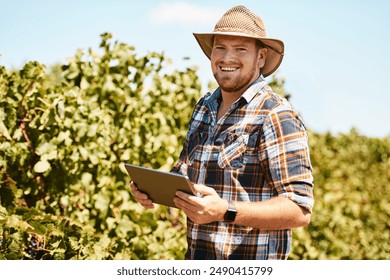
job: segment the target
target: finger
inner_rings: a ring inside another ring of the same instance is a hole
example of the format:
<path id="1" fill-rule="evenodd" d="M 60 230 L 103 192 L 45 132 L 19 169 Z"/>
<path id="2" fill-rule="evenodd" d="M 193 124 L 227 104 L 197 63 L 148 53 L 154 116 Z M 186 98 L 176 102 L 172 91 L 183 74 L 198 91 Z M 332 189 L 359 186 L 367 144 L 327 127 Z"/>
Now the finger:
<path id="1" fill-rule="evenodd" d="M 154 208 L 154 204 L 152 200 L 147 198 L 145 199 L 139 199 L 136 197 L 135 197 L 137 202 L 143 206 L 143 207 L 148 208 Z"/>
<path id="2" fill-rule="evenodd" d="M 184 193 L 179 194 L 184 196 L 184 199 L 180 197 L 176 197 L 175 196 L 174 201 L 177 207 L 184 211 L 187 216 L 192 215 L 190 216 L 200 215 L 204 212 L 203 211 L 204 206 L 202 202 L 202 198 L 199 198 L 195 196 L 188 195 Z"/>
<path id="3" fill-rule="evenodd" d="M 196 214 L 198 210 L 198 208 L 192 204 L 178 197 L 175 197 L 173 201 L 174 201 L 175 205 L 180 209 L 188 216 L 192 216 Z"/>
<path id="4" fill-rule="evenodd" d="M 139 191 L 134 182 L 131 182 L 131 187 L 133 196 L 138 200 L 146 200 L 148 199 L 148 195 L 140 191 Z"/>
<path id="5" fill-rule="evenodd" d="M 186 201 L 186 202 L 191 204 L 194 205 L 200 205 L 201 203 L 201 197 L 192 195 L 184 192 L 178 191 L 177 193 L 176 191 L 176 196 L 182 200 Z"/>
<path id="6" fill-rule="evenodd" d="M 152 209 L 154 208 L 154 205 L 152 201 L 150 200 L 146 200 L 148 201 L 144 201 L 143 203 L 139 203 L 145 208 Z"/>
<path id="7" fill-rule="evenodd" d="M 194 184 L 194 187 L 193 185 L 196 195 L 197 193 L 197 196 L 211 195 L 215 193 L 215 190 L 212 188 L 208 187 L 204 185 L 198 184 Z"/>
<path id="8" fill-rule="evenodd" d="M 134 197 L 139 200 L 147 200 L 149 199 L 148 195 L 140 191 L 137 190 L 133 192 Z"/>
<path id="9" fill-rule="evenodd" d="M 136 184 L 132 181 L 130 184 L 130 185 L 132 192 L 133 193 L 138 190 Z"/>
<path id="10" fill-rule="evenodd" d="M 133 182 L 131 182 L 130 186 L 131 184 L 132 193 L 136 201 L 142 205 L 143 207 L 151 209 L 154 208 L 154 204 L 152 200 L 149 199 L 148 195 L 138 190 L 135 183 Z"/>

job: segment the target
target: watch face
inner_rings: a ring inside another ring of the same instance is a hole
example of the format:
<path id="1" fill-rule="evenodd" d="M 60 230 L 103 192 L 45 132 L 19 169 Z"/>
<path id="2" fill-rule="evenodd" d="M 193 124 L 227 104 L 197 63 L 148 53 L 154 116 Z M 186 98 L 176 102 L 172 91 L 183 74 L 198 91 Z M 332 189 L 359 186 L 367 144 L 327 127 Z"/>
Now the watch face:
<path id="1" fill-rule="evenodd" d="M 235 220 L 236 214 L 236 209 L 234 204 L 230 202 L 229 201 L 228 209 L 226 213 L 224 218 L 225 220 L 225 221 L 229 222 L 233 222 Z"/>

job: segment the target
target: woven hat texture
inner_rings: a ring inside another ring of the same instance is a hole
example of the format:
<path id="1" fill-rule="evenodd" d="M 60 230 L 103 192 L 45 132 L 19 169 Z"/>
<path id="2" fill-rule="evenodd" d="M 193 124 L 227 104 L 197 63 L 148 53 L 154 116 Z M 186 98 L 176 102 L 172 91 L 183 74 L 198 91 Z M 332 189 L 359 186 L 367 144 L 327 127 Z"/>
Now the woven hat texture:
<path id="1" fill-rule="evenodd" d="M 265 63 L 261 70 L 262 75 L 266 77 L 272 74 L 278 68 L 282 61 L 284 54 L 284 43 L 280 40 L 266 37 L 266 31 L 262 19 L 244 6 L 240 5 L 232 8 L 227 11 L 216 24 L 214 30 L 209 33 L 194 33 L 195 37 L 206 56 L 210 59 L 213 43 L 214 35 L 228 35 L 253 38 L 259 40 L 268 50 Z"/>

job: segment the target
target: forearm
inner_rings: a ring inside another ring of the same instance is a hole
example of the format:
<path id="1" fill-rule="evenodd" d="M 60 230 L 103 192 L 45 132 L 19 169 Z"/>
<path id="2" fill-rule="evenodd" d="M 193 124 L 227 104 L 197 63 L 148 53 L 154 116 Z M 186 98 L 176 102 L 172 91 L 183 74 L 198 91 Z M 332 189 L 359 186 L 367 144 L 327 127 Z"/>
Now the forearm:
<path id="1" fill-rule="evenodd" d="M 258 202 L 235 202 L 237 213 L 234 224 L 268 230 L 276 230 L 293 228 L 305 226 L 309 223 L 311 216 L 309 211 L 299 206 L 295 203 L 287 198 L 281 197 L 277 197 L 266 201 Z"/>
<path id="2" fill-rule="evenodd" d="M 237 213 L 234 223 L 239 225 L 268 230 L 275 230 L 286 229 L 304 226 L 309 223 L 311 215 L 308 210 L 300 207 L 296 203 L 285 197 L 276 197 L 274 198 L 260 202 L 234 202 L 236 207 Z M 195 190 L 203 195 L 203 197 L 198 197 L 182 192 L 177 192 L 177 196 L 174 201 L 179 209 L 183 210 L 188 217 L 194 222 L 200 224 L 205 224 L 216 221 L 224 221 L 224 216 L 228 208 L 228 202 L 224 199 L 220 198 L 213 188 L 202 185 L 194 184 Z"/>

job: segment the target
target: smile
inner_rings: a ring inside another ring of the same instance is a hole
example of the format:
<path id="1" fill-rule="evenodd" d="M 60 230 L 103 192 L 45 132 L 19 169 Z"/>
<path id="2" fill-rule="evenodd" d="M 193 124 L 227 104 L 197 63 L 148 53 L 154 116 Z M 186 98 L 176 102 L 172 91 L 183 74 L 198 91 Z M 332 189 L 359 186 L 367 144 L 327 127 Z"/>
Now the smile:
<path id="1" fill-rule="evenodd" d="M 231 72 L 235 71 L 239 69 L 238 67 L 220 67 L 220 71 L 221 70 L 225 72 Z"/>

